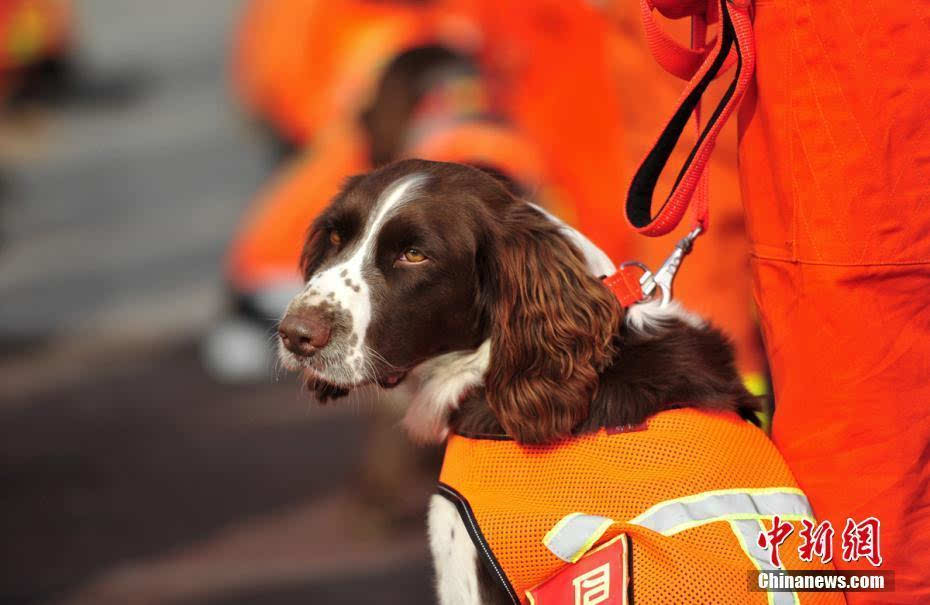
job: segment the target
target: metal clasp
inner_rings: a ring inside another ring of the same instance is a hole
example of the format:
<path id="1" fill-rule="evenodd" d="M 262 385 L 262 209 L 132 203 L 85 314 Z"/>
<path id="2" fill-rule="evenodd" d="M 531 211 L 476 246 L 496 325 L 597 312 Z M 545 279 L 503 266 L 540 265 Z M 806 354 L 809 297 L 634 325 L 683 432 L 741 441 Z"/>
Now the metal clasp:
<path id="1" fill-rule="evenodd" d="M 671 254 L 656 273 L 654 279 L 655 282 L 661 291 L 661 306 L 666 306 L 670 301 L 672 297 L 672 286 L 674 278 L 685 256 L 691 252 L 695 239 L 702 233 L 702 229 L 699 225 L 687 235 L 680 240 Z"/>
<path id="2" fill-rule="evenodd" d="M 660 293 L 660 306 L 667 306 L 672 298 L 672 287 L 674 278 L 677 273 L 684 258 L 691 252 L 695 239 L 702 233 L 702 228 L 698 226 L 676 244 L 675 248 L 656 273 L 652 273 L 643 263 L 636 261 L 626 261 L 620 267 L 635 266 L 643 270 L 643 274 L 639 280 L 643 296 L 643 301 L 652 300 L 657 289 Z"/>

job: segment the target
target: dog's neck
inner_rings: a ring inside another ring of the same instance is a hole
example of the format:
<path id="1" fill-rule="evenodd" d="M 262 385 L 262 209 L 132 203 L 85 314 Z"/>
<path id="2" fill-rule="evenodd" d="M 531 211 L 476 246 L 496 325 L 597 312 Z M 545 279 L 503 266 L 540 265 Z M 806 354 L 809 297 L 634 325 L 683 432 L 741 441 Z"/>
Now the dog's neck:
<path id="1" fill-rule="evenodd" d="M 447 353 L 423 363 L 412 371 L 402 386 L 401 395 L 410 401 L 402 423 L 410 438 L 419 443 L 441 443 L 450 431 L 450 417 L 464 400 L 483 390 L 485 376 L 490 360 L 491 341 L 487 339 L 476 350 Z"/>
<path id="2" fill-rule="evenodd" d="M 588 418 L 575 428 L 574 434 L 579 435 L 605 428 L 639 425 L 655 414 L 667 409 L 686 407 L 735 412 L 753 421 L 760 404 L 745 388 L 735 367 L 731 346 L 723 334 L 710 326 L 691 323 L 676 318 L 666 320 L 663 326 L 654 325 L 652 330 L 631 329 L 629 321 L 618 338 L 618 354 L 613 363 L 601 373 L 597 391 L 591 403 Z M 497 437 L 507 436 L 486 402 L 483 388 L 479 386 L 467 392 L 455 410 L 448 415 L 447 429 L 463 435 Z"/>

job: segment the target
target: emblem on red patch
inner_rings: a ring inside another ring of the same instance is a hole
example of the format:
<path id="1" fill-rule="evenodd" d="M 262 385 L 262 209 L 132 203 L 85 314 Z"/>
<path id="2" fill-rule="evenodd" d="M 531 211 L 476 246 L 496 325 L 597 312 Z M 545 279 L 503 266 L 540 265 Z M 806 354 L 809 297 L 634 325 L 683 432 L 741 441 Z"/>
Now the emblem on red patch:
<path id="1" fill-rule="evenodd" d="M 590 552 L 575 563 L 564 566 L 553 576 L 526 592 L 527 598 L 531 605 L 627 605 L 629 588 L 629 542 L 626 534 L 621 534 Z"/>

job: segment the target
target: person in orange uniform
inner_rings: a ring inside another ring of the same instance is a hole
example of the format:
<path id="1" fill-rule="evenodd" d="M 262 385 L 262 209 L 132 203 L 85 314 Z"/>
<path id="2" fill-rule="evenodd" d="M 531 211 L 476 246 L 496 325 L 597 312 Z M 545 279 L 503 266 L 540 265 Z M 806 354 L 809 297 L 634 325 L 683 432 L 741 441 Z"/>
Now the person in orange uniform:
<path id="1" fill-rule="evenodd" d="M 756 82 L 741 108 L 741 178 L 752 250 L 755 297 L 760 307 L 776 397 L 773 436 L 821 518 L 831 519 L 839 534 L 848 517 L 858 521 L 872 515 L 881 521 L 882 568 L 896 572 L 894 594 L 849 594 L 849 602 L 930 602 L 930 370 L 930 125 L 926 115 L 930 94 L 930 4 L 889 2 L 863 3 L 822 0 L 818 2 L 757 2 L 755 20 L 757 55 Z M 849 563 L 839 560 L 838 567 L 871 568 L 865 561 Z"/>
<path id="2" fill-rule="evenodd" d="M 926 116 L 930 87 L 930 6 L 918 3 L 781 2 L 758 0 L 754 7 L 756 77 L 740 107 L 740 175 L 750 243 L 755 299 L 759 307 L 775 395 L 772 435 L 820 519 L 833 522 L 837 554 L 848 519 L 856 523 L 873 516 L 880 522 L 881 567 L 895 573 L 894 593 L 848 593 L 849 603 L 930 603 L 930 338 L 930 128 Z M 704 10 L 706 1 L 655 2 L 669 18 Z M 833 563 L 840 569 L 875 569 L 867 559 L 850 560 L 838 554 Z"/>
<path id="3" fill-rule="evenodd" d="M 262 121 L 286 143 L 298 148 L 310 144 L 318 134 L 332 123 L 354 118 L 370 100 L 373 88 L 386 65 L 397 55 L 414 48 L 430 45 L 441 45 L 460 52 L 467 52 L 475 42 L 475 27 L 445 10 L 443 3 L 377 2 L 366 0 L 250 0 L 238 22 L 230 65 L 236 96 L 249 112 Z"/>

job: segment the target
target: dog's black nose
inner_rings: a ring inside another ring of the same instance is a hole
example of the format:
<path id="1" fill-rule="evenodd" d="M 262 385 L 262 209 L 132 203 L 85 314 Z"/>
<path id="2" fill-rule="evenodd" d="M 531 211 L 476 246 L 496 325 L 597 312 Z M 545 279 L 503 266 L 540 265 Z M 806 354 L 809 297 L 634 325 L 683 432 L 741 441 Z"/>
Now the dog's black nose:
<path id="1" fill-rule="evenodd" d="M 302 311 L 289 312 L 279 324 L 278 333 L 285 347 L 296 355 L 307 357 L 311 356 L 318 350 L 326 346 L 330 339 L 331 331 L 331 324 L 320 313 L 312 309 L 300 310 Z"/>

